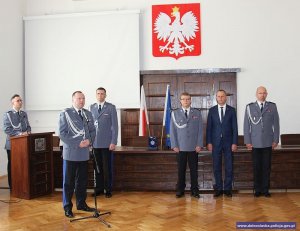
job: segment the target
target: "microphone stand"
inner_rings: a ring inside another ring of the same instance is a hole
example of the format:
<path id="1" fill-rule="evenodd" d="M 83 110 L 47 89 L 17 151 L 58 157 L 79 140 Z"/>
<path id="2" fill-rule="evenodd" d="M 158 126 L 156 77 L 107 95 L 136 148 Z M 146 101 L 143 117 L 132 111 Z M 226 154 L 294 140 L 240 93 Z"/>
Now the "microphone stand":
<path id="1" fill-rule="evenodd" d="M 94 201 L 95 207 L 94 214 L 90 216 L 79 218 L 71 219 L 70 222 L 92 218 L 94 218 L 98 219 L 98 220 L 109 228 L 111 228 L 111 225 L 102 218 L 100 217 L 107 214 L 111 214 L 111 212 L 110 211 L 102 213 L 99 212 L 97 208 L 97 202 L 96 183 L 96 170 L 98 174 L 100 173 L 99 168 L 95 154 L 93 145 L 94 141 L 91 135 L 90 134 L 89 126 L 88 126 L 90 121 L 87 117 L 84 111 L 84 109 L 82 109 L 83 119 L 84 123 L 84 127 L 85 125 L 87 126 L 88 136 L 90 137 L 91 143 L 91 155 L 94 162 Z"/>

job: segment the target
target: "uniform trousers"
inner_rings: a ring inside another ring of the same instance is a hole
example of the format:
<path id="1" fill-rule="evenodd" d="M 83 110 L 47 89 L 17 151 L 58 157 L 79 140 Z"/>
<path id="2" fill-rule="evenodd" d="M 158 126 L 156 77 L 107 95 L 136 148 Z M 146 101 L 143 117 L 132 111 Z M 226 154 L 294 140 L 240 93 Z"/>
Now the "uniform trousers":
<path id="1" fill-rule="evenodd" d="M 102 192 L 105 190 L 106 193 L 111 193 L 112 189 L 112 152 L 108 149 L 110 148 L 94 148 L 94 151 L 97 162 L 99 169 L 99 173 L 96 172 L 96 191 L 98 192 Z"/>
<path id="2" fill-rule="evenodd" d="M 198 191 L 198 154 L 194 151 L 188 152 L 184 151 L 180 151 L 177 155 L 178 178 L 177 187 L 177 192 L 181 193 L 185 191 L 186 184 L 185 183 L 186 173 L 186 169 L 187 163 L 188 163 L 190 171 L 191 187 L 191 191 Z"/>
<path id="3" fill-rule="evenodd" d="M 254 148 L 252 149 L 253 163 L 254 183 L 254 188 L 255 192 L 262 193 L 268 193 L 269 191 L 270 182 L 271 164 L 272 147 L 267 147 L 265 148 Z"/>
<path id="4" fill-rule="evenodd" d="M 73 161 L 63 160 L 63 206 L 65 211 L 70 210 L 72 210 L 73 205 L 72 202 L 72 198 L 74 190 L 75 190 L 76 200 L 76 204 L 77 208 L 80 207 L 84 207 L 86 203 L 87 192 L 88 174 L 88 161 Z"/>
<path id="5" fill-rule="evenodd" d="M 8 158 L 7 167 L 8 183 L 8 184 L 10 188 L 11 189 L 12 189 L 11 174 L 11 150 L 7 150 L 7 160 Z"/>

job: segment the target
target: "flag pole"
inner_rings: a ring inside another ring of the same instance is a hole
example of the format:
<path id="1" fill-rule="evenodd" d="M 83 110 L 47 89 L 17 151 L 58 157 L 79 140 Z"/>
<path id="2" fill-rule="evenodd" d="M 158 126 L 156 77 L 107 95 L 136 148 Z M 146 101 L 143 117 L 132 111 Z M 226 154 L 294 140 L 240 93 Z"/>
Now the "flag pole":
<path id="1" fill-rule="evenodd" d="M 147 125 L 149 138 L 151 136 L 150 133 L 150 127 L 149 122 Z"/>
<path id="2" fill-rule="evenodd" d="M 161 150 L 163 150 L 163 142 L 164 128 L 166 126 L 162 126 L 161 139 Z"/>
<path id="3" fill-rule="evenodd" d="M 164 130 L 166 121 L 167 111 L 168 104 L 169 92 L 170 94 L 169 90 L 170 86 L 168 83 L 167 86 L 165 99 L 164 110 L 163 121 L 162 125 L 161 140 L 161 150 L 163 150 L 163 142 Z"/>

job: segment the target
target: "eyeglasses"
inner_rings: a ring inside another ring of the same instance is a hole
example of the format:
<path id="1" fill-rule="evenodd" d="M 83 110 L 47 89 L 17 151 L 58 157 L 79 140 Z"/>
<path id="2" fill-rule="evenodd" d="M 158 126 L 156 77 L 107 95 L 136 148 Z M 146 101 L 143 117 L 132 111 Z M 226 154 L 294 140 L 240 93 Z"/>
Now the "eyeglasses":
<path id="1" fill-rule="evenodd" d="M 22 99 L 18 99 L 18 100 L 15 101 L 17 102 L 22 102 L 23 100 Z"/>

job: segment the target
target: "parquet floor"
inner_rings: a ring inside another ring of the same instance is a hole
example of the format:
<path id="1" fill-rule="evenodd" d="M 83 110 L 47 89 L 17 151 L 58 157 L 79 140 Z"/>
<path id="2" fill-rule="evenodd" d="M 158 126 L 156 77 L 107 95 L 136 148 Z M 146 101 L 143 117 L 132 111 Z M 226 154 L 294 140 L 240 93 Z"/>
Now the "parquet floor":
<path id="1" fill-rule="evenodd" d="M 212 194 L 202 194 L 200 199 L 191 198 L 188 193 L 184 198 L 176 199 L 174 192 L 114 192 L 113 197 L 108 199 L 103 196 L 99 196 L 97 201 L 101 212 L 107 211 L 111 211 L 112 215 L 108 215 L 101 217 L 111 224 L 112 228 L 107 228 L 95 218 L 73 222 L 69 222 L 69 219 L 64 216 L 61 200 L 62 195 L 61 192 L 56 192 L 51 195 L 29 200 L 18 199 L 10 196 L 9 190 L 5 189 L 0 189 L 0 199 L 9 201 L 12 203 L 6 203 L 0 202 L 0 230 L 23 230 L 40 230 L 44 231 L 49 230 L 53 231 L 66 230 L 84 230 L 88 231 L 97 230 L 128 230 L 132 231 L 136 230 L 140 231 L 179 230 L 187 231 L 200 230 L 215 230 L 219 231 L 228 230 L 236 230 L 236 221 L 281 222 L 296 222 L 300 230 L 300 192 L 278 193 L 273 193 L 271 198 L 253 198 L 252 194 L 236 194 L 231 198 L 222 198 L 214 199 Z M 93 213 L 82 212 L 72 208 L 76 218 L 90 215 Z M 87 202 L 91 207 L 94 203 L 90 193 L 89 192 Z"/>

